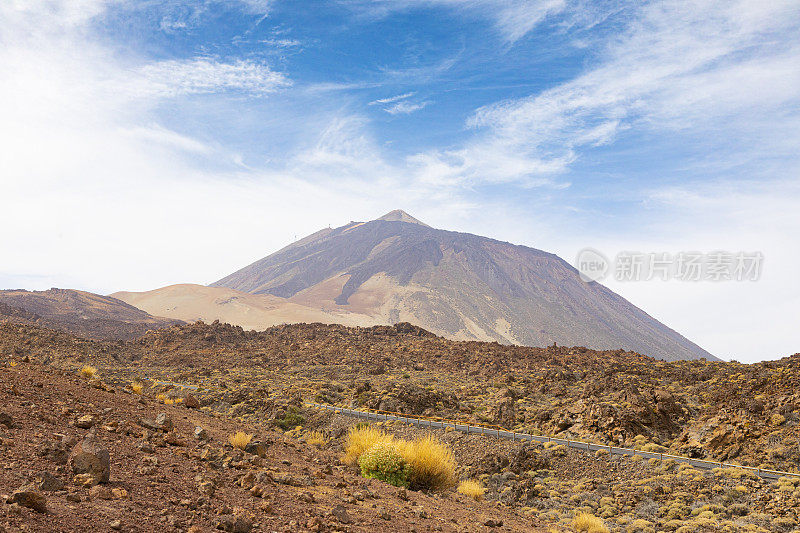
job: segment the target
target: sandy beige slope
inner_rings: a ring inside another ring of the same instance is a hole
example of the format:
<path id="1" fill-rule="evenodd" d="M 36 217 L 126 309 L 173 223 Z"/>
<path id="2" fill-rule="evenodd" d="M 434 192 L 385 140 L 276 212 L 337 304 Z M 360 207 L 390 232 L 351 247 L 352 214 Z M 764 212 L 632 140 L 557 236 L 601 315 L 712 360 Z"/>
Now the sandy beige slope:
<path id="1" fill-rule="evenodd" d="M 206 322 L 219 321 L 241 326 L 246 329 L 261 330 L 276 324 L 306 322 L 335 323 L 353 326 L 376 325 L 376 319 L 359 313 L 330 311 L 310 307 L 268 294 L 251 294 L 232 289 L 191 284 L 178 284 L 144 292 L 118 292 L 111 296 L 152 314 L 192 322 L 199 320 Z"/>

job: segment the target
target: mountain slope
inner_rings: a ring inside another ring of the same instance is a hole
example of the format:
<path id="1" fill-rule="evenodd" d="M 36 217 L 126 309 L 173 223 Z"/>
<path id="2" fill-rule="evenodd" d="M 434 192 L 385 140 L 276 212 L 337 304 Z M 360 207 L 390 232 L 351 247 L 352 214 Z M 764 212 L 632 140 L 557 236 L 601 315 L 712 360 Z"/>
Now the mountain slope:
<path id="1" fill-rule="evenodd" d="M 373 317 L 376 323 L 410 322 L 453 339 L 476 339 L 537 346 L 556 344 L 605 349 L 625 348 L 666 360 L 714 358 L 706 351 L 598 283 L 584 283 L 572 266 L 554 254 L 479 236 L 430 228 L 402 211 L 394 211 L 374 221 L 353 223 L 334 229 L 326 229 L 286 247 L 210 285 L 244 292 L 274 295 L 305 306 L 341 313 L 352 312 Z"/>
<path id="2" fill-rule="evenodd" d="M 56 329 L 60 329 L 86 337 L 98 339 L 130 339 L 141 335 L 151 329 L 157 329 L 183 323 L 179 320 L 152 316 L 146 312 L 115 298 L 77 290 L 53 288 L 45 291 L 0 290 L 0 322 L 25 323 L 32 323 Z"/>
<path id="3" fill-rule="evenodd" d="M 295 303 L 279 297 L 268 294 L 252 294 L 222 287 L 209 287 L 192 284 L 179 284 L 145 292 L 117 292 L 111 296 L 154 315 L 165 316 L 189 322 L 203 321 L 209 323 L 216 320 L 241 326 L 246 329 L 262 330 L 272 326 L 285 323 L 314 322 L 355 326 L 364 326 L 373 325 L 375 321 L 372 317 L 348 312 L 332 313 Z"/>

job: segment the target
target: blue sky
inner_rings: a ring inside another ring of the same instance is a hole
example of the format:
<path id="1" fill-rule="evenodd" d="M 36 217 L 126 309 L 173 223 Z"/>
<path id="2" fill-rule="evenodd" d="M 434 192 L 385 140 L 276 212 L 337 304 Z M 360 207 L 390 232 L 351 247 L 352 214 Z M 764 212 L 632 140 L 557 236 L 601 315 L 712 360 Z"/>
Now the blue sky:
<path id="1" fill-rule="evenodd" d="M 11 0 L 0 5 L 0 174 L 9 224 L 0 229 L 0 287 L 74 287 L 100 292 L 147 289 L 178 282 L 208 283 L 322 226 L 372 218 L 399 207 L 434 226 L 486 235 L 555 252 L 569 261 L 586 245 L 605 251 L 761 250 L 766 258 L 763 278 L 757 283 L 607 283 L 614 290 L 718 356 L 748 360 L 780 357 L 800 350 L 797 328 L 800 215 L 800 1 L 593 2 L 564 0 L 356 0 L 293 2 L 277 0 Z"/>

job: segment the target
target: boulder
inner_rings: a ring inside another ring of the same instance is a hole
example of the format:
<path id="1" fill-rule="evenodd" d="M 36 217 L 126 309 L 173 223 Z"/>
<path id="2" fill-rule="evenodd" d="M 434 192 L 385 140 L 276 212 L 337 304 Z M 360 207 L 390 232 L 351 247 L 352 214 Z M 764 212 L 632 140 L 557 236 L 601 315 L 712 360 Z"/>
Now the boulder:
<path id="1" fill-rule="evenodd" d="M 27 507 L 39 512 L 43 513 L 47 512 L 47 502 L 45 497 L 38 491 L 36 487 L 32 485 L 28 485 L 13 492 L 8 501 L 10 503 L 15 503 L 21 506 Z"/>
<path id="2" fill-rule="evenodd" d="M 147 418 L 140 420 L 139 424 L 148 429 L 156 431 L 169 431 L 173 429 L 173 423 L 170 417 L 165 413 L 159 413 L 155 419 L 149 419 Z"/>
<path id="3" fill-rule="evenodd" d="M 512 428 L 516 423 L 515 400 L 512 394 L 505 394 L 494 407 L 492 411 L 492 417 L 494 424 L 507 428 Z M 573 425 L 569 424 L 566 427 Z"/>
<path id="4" fill-rule="evenodd" d="M 352 523 L 352 519 L 343 504 L 339 504 L 333 508 L 331 512 L 332 516 L 336 518 L 340 523 L 344 524 L 348 524 Z"/>
<path id="5" fill-rule="evenodd" d="M 48 472 L 44 472 L 41 477 L 41 480 L 38 485 L 38 489 L 43 491 L 47 491 L 49 492 L 63 490 L 64 486 L 64 482 L 60 479 L 54 476 Z"/>
<path id="6" fill-rule="evenodd" d="M 164 435 L 164 441 L 169 444 L 175 446 L 186 446 L 186 442 L 177 432 L 172 431 Z"/>
<path id="7" fill-rule="evenodd" d="M 207 481 L 205 482 L 201 482 L 198 486 L 198 490 L 202 495 L 210 497 L 215 493 L 216 489 L 215 484 L 211 481 Z"/>
<path id="8" fill-rule="evenodd" d="M 267 446 L 263 442 L 257 441 L 250 441 L 245 447 L 244 451 L 261 457 L 266 457 L 267 451 Z"/>
<path id="9" fill-rule="evenodd" d="M 225 514 L 218 517 L 216 527 L 219 530 L 234 533 L 249 533 L 252 529 L 252 522 L 247 518 L 243 516 L 235 516 L 231 514 Z"/>
<path id="10" fill-rule="evenodd" d="M 196 409 L 201 407 L 200 401 L 192 394 L 187 394 L 185 398 L 183 403 L 187 408 Z"/>
<path id="11" fill-rule="evenodd" d="M 74 442 L 69 445 L 59 442 L 46 440 L 40 444 L 36 451 L 38 456 L 47 458 L 57 464 L 62 465 L 66 464 L 69 456 L 69 449 L 74 446 Z"/>
<path id="12" fill-rule="evenodd" d="M 10 429 L 14 428 L 15 424 L 13 418 L 8 413 L 4 412 L 0 412 L 0 423 Z"/>
<path id="13" fill-rule="evenodd" d="M 68 463 L 74 474 L 87 474 L 92 477 L 99 483 L 107 483 L 110 479 L 110 459 L 109 452 L 98 443 L 96 441 L 93 435 L 90 434 L 73 448 L 69 458 Z"/>
<path id="14" fill-rule="evenodd" d="M 113 498 L 113 494 L 111 490 L 106 486 L 97 485 L 91 488 L 89 494 L 91 499 L 95 500 L 99 499 L 106 500 L 110 500 Z"/>
<path id="15" fill-rule="evenodd" d="M 75 424 L 77 428 L 85 429 L 89 429 L 94 426 L 97 420 L 95 416 L 91 415 L 85 415 L 79 418 L 78 418 Z"/>

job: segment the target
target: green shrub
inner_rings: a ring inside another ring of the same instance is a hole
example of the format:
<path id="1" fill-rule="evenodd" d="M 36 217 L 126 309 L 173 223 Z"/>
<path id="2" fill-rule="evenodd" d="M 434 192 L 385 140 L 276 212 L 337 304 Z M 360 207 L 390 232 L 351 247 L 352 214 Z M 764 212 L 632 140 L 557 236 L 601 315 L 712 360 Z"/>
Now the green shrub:
<path id="1" fill-rule="evenodd" d="M 377 442 L 359 457 L 358 462 L 363 476 L 369 478 L 374 478 L 391 484 L 400 487 L 409 487 L 409 476 L 411 472 L 411 467 L 398 452 L 395 445 L 392 442 L 384 441 Z"/>
<path id="2" fill-rule="evenodd" d="M 299 409 L 295 406 L 290 406 L 286 411 L 286 413 L 283 418 L 277 419 L 274 421 L 281 429 L 286 430 L 293 429 L 298 426 L 302 426 L 305 422 L 304 417 L 300 414 Z"/>
<path id="3" fill-rule="evenodd" d="M 350 428 L 345 444 L 344 454 L 342 457 L 342 461 L 349 465 L 354 465 L 359 464 L 359 460 L 364 453 L 380 442 L 393 443 L 394 437 L 385 433 L 383 430 L 365 423 L 360 423 Z"/>

